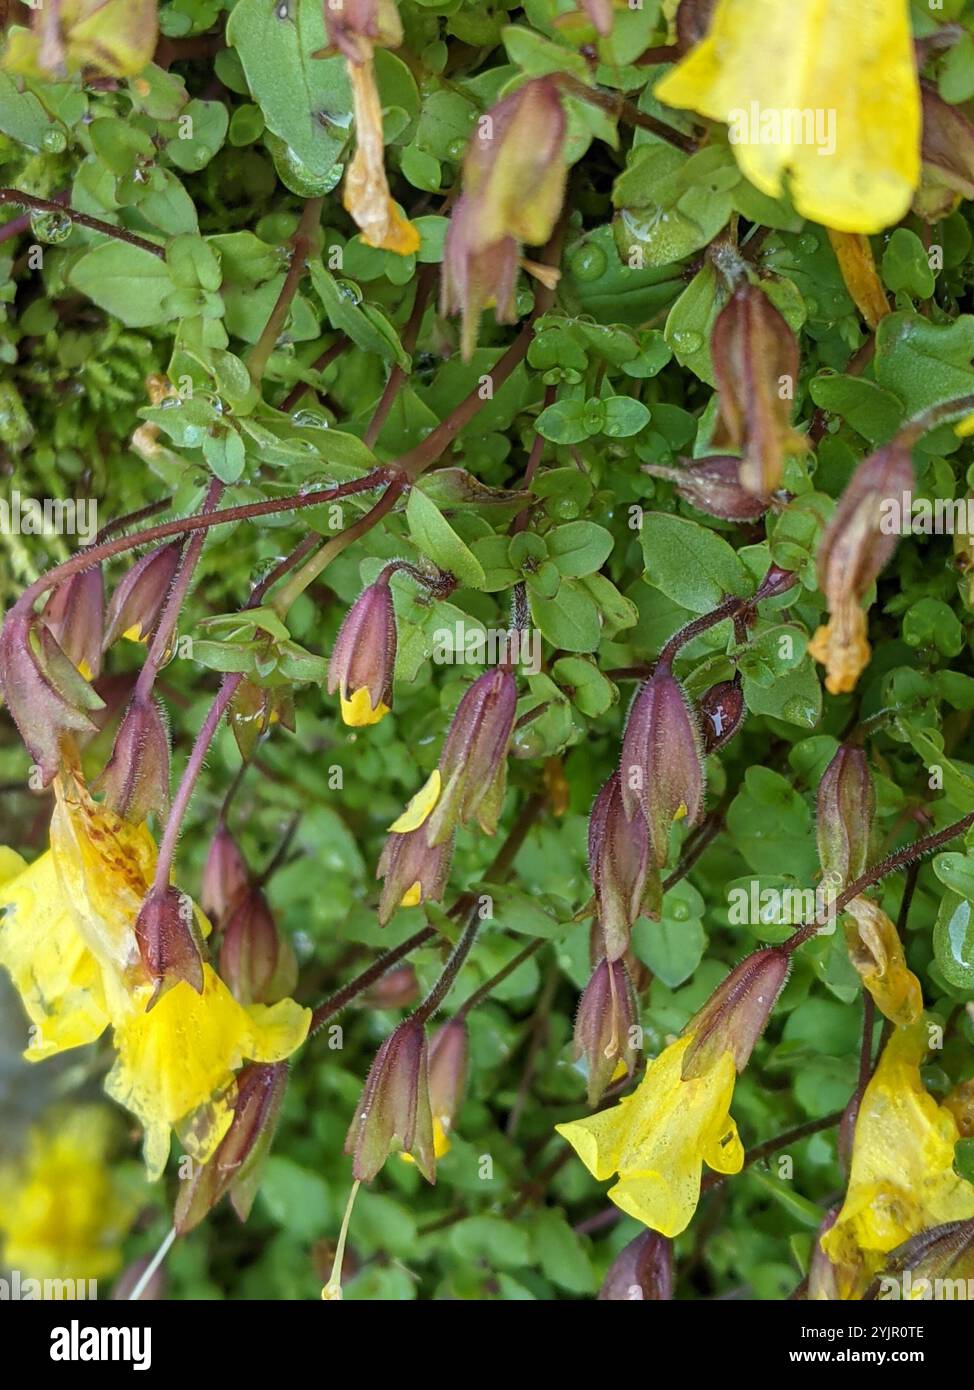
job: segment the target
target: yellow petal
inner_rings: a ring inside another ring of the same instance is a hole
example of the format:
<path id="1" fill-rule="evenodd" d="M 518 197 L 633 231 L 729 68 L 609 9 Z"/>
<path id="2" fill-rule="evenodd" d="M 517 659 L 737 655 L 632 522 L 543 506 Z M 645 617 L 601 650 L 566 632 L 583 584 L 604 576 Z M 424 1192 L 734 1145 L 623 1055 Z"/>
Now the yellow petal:
<path id="1" fill-rule="evenodd" d="M 854 920 L 846 923 L 845 933 L 850 959 L 883 1015 L 899 1026 L 908 1026 L 919 1021 L 923 1008 L 922 988 L 920 982 L 907 966 L 902 945 L 894 923 L 869 899 L 857 896 L 845 909 Z"/>
<path id="2" fill-rule="evenodd" d="M 381 702 L 373 709 L 368 688 L 362 687 L 353 693 L 349 699 L 341 698 L 341 714 L 344 723 L 351 727 L 361 727 L 377 724 L 389 711 L 389 707 Z"/>
<path id="3" fill-rule="evenodd" d="M 841 232 L 829 229 L 829 238 L 847 289 L 850 295 L 869 327 L 875 329 L 883 318 L 891 312 L 884 288 L 877 271 L 870 243 L 864 235 Z"/>
<path id="4" fill-rule="evenodd" d="M 404 834 L 419 828 L 428 818 L 439 800 L 441 789 L 441 776 L 438 768 L 433 770 L 423 787 L 413 796 L 405 809 L 389 828 L 390 832 Z"/>
<path id="5" fill-rule="evenodd" d="M 147 1013 L 135 1004 L 126 1019 L 115 1021 L 115 1044 L 119 1055 L 105 1085 L 109 1095 L 137 1115 L 145 1130 L 145 1158 L 150 1177 L 159 1176 L 169 1154 L 170 1129 L 178 1126 L 199 1162 L 206 1162 L 225 1133 L 233 1114 L 233 1072 L 244 1060 L 277 1061 L 288 1055 L 304 1040 L 311 1015 L 288 998 L 271 1007 L 255 1006 L 248 1010 L 239 1004 L 209 965 L 203 965 L 204 988 L 201 996 L 184 981 L 174 985 Z"/>
<path id="6" fill-rule="evenodd" d="M 871 649 L 866 637 L 867 617 L 856 600 L 851 598 L 841 602 L 833 611 L 827 624 L 818 628 L 808 645 L 808 653 L 813 659 L 826 667 L 826 686 L 831 694 L 849 693 L 855 689 L 859 677 L 870 661 Z"/>
<path id="7" fill-rule="evenodd" d="M 420 880 L 416 880 L 407 890 L 400 900 L 400 907 L 412 907 L 418 905 L 422 902 L 422 885 Z"/>
<path id="8" fill-rule="evenodd" d="M 419 251 L 420 239 L 417 228 L 401 215 L 390 197 L 384 162 L 384 144 L 381 105 L 374 75 L 372 57 L 360 63 L 345 61 L 353 96 L 357 148 L 346 173 L 343 191 L 343 204 L 358 226 L 365 244 L 405 256 Z"/>
<path id="9" fill-rule="evenodd" d="M 109 1022 L 99 966 L 78 930 L 63 894 L 51 851 L 18 873 L 12 872 L 19 857 L 6 849 L 0 852 L 0 871 L 5 879 L 0 887 L 0 964 L 8 971 L 33 1026 L 25 1056 L 32 1062 L 96 1040 Z"/>
<path id="10" fill-rule="evenodd" d="M 937 1104 L 923 1086 L 919 1066 L 927 1047 L 926 1025 L 922 1021 L 909 1028 L 897 1028 L 886 1045 L 874 1075 L 864 1093 L 856 1125 L 849 1182 L 845 1202 L 832 1228 L 821 1239 L 822 1248 L 835 1265 L 861 1269 L 860 1284 L 848 1290 L 849 1297 L 858 1297 L 871 1276 L 882 1266 L 884 1254 L 928 1227 L 974 1217 L 974 1186 L 953 1171 L 954 1146 L 958 1137 L 956 1121 L 948 1108 Z"/>
<path id="11" fill-rule="evenodd" d="M 874 233 L 899 221 L 908 208 L 920 175 L 920 102 L 907 0 L 889 0 L 857 6 L 852 20 L 845 0 L 718 0 L 707 37 L 655 86 L 654 93 L 663 103 L 731 123 L 735 155 L 744 174 L 766 195 L 779 197 L 787 171 L 794 205 L 802 215 L 840 231 Z"/>
<path id="12" fill-rule="evenodd" d="M 732 1055 L 728 1052 L 698 1078 L 682 1080 L 682 1059 L 693 1038 L 689 1035 L 668 1046 L 651 1064 L 635 1093 L 618 1105 L 586 1119 L 557 1126 L 596 1179 L 604 1180 L 617 1170 L 620 1180 L 607 1194 L 616 1205 L 648 1226 L 672 1238 L 688 1226 L 698 1202 L 703 1161 L 721 1173 L 740 1172 L 744 1156 L 735 1124 L 729 1114 L 736 1074 Z"/>

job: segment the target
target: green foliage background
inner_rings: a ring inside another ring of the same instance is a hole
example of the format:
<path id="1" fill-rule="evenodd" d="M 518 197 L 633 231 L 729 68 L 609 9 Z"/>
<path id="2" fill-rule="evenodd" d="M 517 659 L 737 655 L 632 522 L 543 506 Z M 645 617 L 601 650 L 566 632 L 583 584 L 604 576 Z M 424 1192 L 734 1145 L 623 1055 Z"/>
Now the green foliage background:
<path id="1" fill-rule="evenodd" d="M 253 866 L 269 860 L 292 813 L 301 812 L 292 858 L 272 879 L 269 898 L 302 963 L 298 998 L 312 1004 L 422 924 L 422 909 L 401 911 L 384 932 L 376 926 L 374 869 L 388 824 L 431 769 L 471 669 L 430 663 L 432 632 L 459 619 L 503 626 L 513 584 L 524 578 L 545 647 L 545 671 L 520 682 L 520 714 L 541 711 L 516 734 L 505 826 L 542 779 L 566 787 L 567 809 L 538 821 L 450 999 L 448 1012 L 537 935 L 547 943 L 471 1015 L 471 1084 L 434 1189 L 395 1157 L 358 1201 L 350 1234 L 348 1298 L 574 1299 L 593 1295 L 612 1256 L 638 1232 L 628 1217 L 576 1229 L 606 1209 L 605 1195 L 553 1133 L 553 1124 L 585 1113 L 584 1078 L 570 1056 L 574 1003 L 590 972 L 586 820 L 593 797 L 614 766 L 632 685 L 604 673 L 651 660 L 673 631 L 729 593 L 749 594 L 771 561 L 800 572 L 802 586 L 766 605 L 745 649 L 723 623 L 683 650 L 677 670 L 693 696 L 740 670 L 749 712 L 742 734 L 708 763 L 708 805 L 726 804 L 726 828 L 665 902 L 662 922 L 635 928 L 647 1053 L 654 1054 L 755 942 L 784 940 L 789 925 L 732 926 L 727 893 L 736 883 L 807 887 L 817 879 L 813 793 L 844 729 L 887 709 L 869 746 L 879 794 L 878 854 L 914 838 L 919 808 L 938 827 L 974 808 L 971 556 L 942 536 L 906 540 L 880 581 L 870 623 L 874 657 L 853 696 L 826 697 L 804 646 L 825 612 L 813 569 L 817 538 L 856 463 L 918 409 L 973 389 L 972 228 L 965 204 L 928 231 L 913 217 L 873 246 L 896 311 L 881 325 L 872 364 L 858 376 L 847 369 L 866 337 L 824 234 L 743 181 L 721 129 L 690 157 L 650 133 L 571 97 L 569 213 L 557 305 L 537 321 L 528 356 L 399 511 L 332 565 L 288 616 L 293 639 L 327 656 L 347 606 L 388 557 L 429 558 L 464 580 L 447 604 L 420 599 L 408 578 L 395 580 L 400 640 L 394 715 L 371 730 L 349 732 L 315 680 L 297 691 L 297 734 L 275 731 L 236 800 L 232 826 Z M 489 372 L 512 335 L 486 314 L 474 360 L 460 362 L 455 327 L 428 310 L 411 359 L 399 342 L 422 272 L 435 275 L 446 221 L 442 211 L 475 119 L 517 75 L 565 71 L 588 83 L 590 65 L 555 19 L 568 3 L 403 2 L 404 49 L 377 55 L 392 190 L 423 233 L 417 258 L 367 249 L 342 209 L 338 189 L 351 119 L 342 61 L 312 56 L 326 42 L 317 0 L 172 0 L 159 6 L 162 35 L 176 43 L 212 35 L 212 45 L 130 80 L 54 83 L 0 76 L 0 180 L 164 244 L 165 259 L 45 214 L 0 245 L 2 486 L 34 497 L 97 497 L 102 522 L 170 495 L 173 515 L 198 507 L 211 469 L 228 484 L 228 505 L 354 476 L 375 461 L 361 439 L 394 364 L 409 373 L 373 451 L 383 461 L 413 448 Z M 282 1124 L 253 1215 L 244 1228 L 222 1207 L 168 1258 L 171 1297 L 317 1297 L 351 1180 L 342 1144 L 369 1062 L 399 1012 L 354 1006 L 341 1017 L 341 1048 L 324 1032 L 296 1056 Z M 763 229 L 752 272 L 801 337 L 798 426 L 826 411 L 822 442 L 786 468 L 787 507 L 752 527 L 715 522 L 640 469 L 705 451 L 716 414 L 708 335 L 723 295 L 704 249 L 732 221 Z M 793 1146 L 794 1178 L 757 1165 L 706 1198 L 678 1247 L 678 1297 L 785 1297 L 799 1281 L 825 1204 L 843 1189 L 833 1131 Z M 856 1084 L 861 990 L 839 933 L 804 947 L 766 1035 L 737 1087 L 733 1108 L 747 1146 L 844 1106 Z M 178 770 L 237 645 L 197 623 L 240 607 L 252 581 L 313 527 L 328 535 L 334 521 L 323 508 L 214 534 L 179 630 L 207 642 L 162 673 Z M 953 852 L 922 867 L 905 945 L 932 1013 L 953 1026 L 926 1082 L 939 1095 L 972 1071 L 972 1021 L 959 1006 L 974 998 L 974 854 Z M 599 88 L 688 133 L 693 122 L 658 108 L 650 92 L 660 68 L 635 61 L 667 35 L 659 2 L 646 0 L 597 45 Z M 321 245 L 256 392 L 244 364 L 279 293 L 303 199 L 325 194 Z M 180 845 L 179 881 L 194 892 L 223 795 L 239 762 L 232 732 L 221 732 Z M 33 855 L 43 845 L 46 805 L 24 789 L 26 754 L 6 721 L 0 747 L 2 839 Z M 970 445 L 941 428 L 916 448 L 916 496 L 963 497 L 972 485 Z M 68 550 L 69 543 L 4 535 L 0 576 L 3 603 Z M 514 499 L 536 431 L 546 440 L 528 533 L 508 543 Z M 128 1245 L 131 1256 L 153 1249 L 169 1224 L 177 1160 Z M 497 845 L 462 831 L 450 891 L 479 883 Z M 948 101 L 974 95 L 974 45 L 933 61 Z M 192 400 L 150 408 L 144 379 L 156 371 L 192 381 Z M 146 462 L 129 443 L 145 421 L 159 426 L 164 453 Z M 435 946 L 412 957 L 422 989 L 437 977 L 444 951 Z M 96 1085 L 105 1056 L 75 1058 L 68 1081 Z M 92 776 L 110 753 L 110 728 L 84 750 Z M 312 366 L 341 331 L 351 343 L 323 372 Z M 643 246 L 643 270 L 622 262 L 615 238 Z M 275 409 L 300 381 L 310 386 L 297 411 Z M 948 2 L 949 15 L 974 31 L 973 6 Z M 943 269 L 932 276 L 923 238 L 943 247 Z M 530 312 L 533 280 L 521 277 L 517 308 Z M 136 652 L 114 653 L 113 671 L 135 670 Z M 903 876 L 881 898 L 895 918 Z M 946 769 L 942 790 L 929 784 L 932 763 Z M 969 1141 L 957 1164 L 974 1179 Z"/>

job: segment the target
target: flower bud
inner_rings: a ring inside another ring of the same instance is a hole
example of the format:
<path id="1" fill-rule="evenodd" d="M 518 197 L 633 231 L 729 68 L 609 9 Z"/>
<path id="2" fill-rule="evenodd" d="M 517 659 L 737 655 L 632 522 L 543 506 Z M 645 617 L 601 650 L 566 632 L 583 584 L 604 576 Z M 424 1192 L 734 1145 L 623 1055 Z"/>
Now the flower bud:
<path id="1" fill-rule="evenodd" d="M 129 821 L 140 824 L 152 810 L 163 816 L 168 811 L 170 755 L 169 738 L 162 712 L 154 699 L 135 697 L 127 708 L 115 739 L 112 755 L 96 784 L 104 792 L 107 806 Z"/>
<path id="2" fill-rule="evenodd" d="M 755 951 L 733 969 L 683 1030 L 694 1038 L 684 1057 L 682 1075 L 685 1080 L 704 1074 L 728 1051 L 733 1054 L 737 1073 L 743 1072 L 786 982 L 790 967 L 790 954 L 774 946 Z"/>
<path id="3" fill-rule="evenodd" d="M 103 708 L 103 702 L 59 646 L 54 636 L 41 618 L 31 613 L 23 613 L 15 607 L 8 612 L 0 636 L 0 685 L 9 710 L 33 761 L 40 769 L 43 786 L 49 785 L 60 766 L 62 738 L 72 735 L 90 735 L 97 731 L 89 713 Z"/>
<path id="4" fill-rule="evenodd" d="M 368 1182 L 375 1177 L 395 1147 L 411 1154 L 423 1176 L 431 1183 L 435 1182 L 434 1142 L 428 1080 L 428 1056 L 425 1028 L 422 1022 L 411 1017 L 400 1024 L 382 1045 L 373 1063 L 345 1142 L 345 1153 L 353 1155 L 353 1174 L 357 1180 Z"/>
<path id="5" fill-rule="evenodd" d="M 180 561 L 182 550 L 182 542 L 174 542 L 150 552 L 135 563 L 116 585 L 108 604 L 102 650 L 107 650 L 120 636 L 146 643 L 153 634 Z"/>
<path id="6" fill-rule="evenodd" d="M 587 1095 L 590 1106 L 596 1105 L 620 1068 L 631 1076 L 634 1071 L 639 1049 L 636 1045 L 638 1011 L 634 991 L 623 961 L 610 962 L 603 958 L 596 966 L 579 1002 L 574 1031 L 575 1058 L 585 1058 L 588 1074 Z"/>
<path id="7" fill-rule="evenodd" d="M 469 1039 L 466 1023 L 462 1019 L 454 1018 L 445 1023 L 433 1036 L 429 1045 L 429 1096 L 434 1129 L 434 1139 L 442 1144 L 442 1137 L 449 1133 L 463 1100 L 466 1087 L 468 1067 Z"/>
<path id="8" fill-rule="evenodd" d="M 392 688 L 397 646 L 397 634 L 393 602 L 388 580 L 381 578 L 365 589 L 349 610 L 339 630 L 329 667 L 328 692 L 332 694 L 339 689 L 342 718 L 346 725 L 357 727 L 378 723 L 389 711 L 392 704 Z"/>
<path id="9" fill-rule="evenodd" d="M 600 36 L 605 37 L 611 33 L 613 22 L 613 0 L 581 0 L 583 9 L 588 18 Z"/>
<path id="10" fill-rule="evenodd" d="M 747 714 L 740 677 L 731 680 L 718 683 L 703 694 L 697 704 L 697 716 L 701 732 L 703 755 L 707 756 L 722 747 L 738 733 Z"/>
<path id="11" fill-rule="evenodd" d="M 155 989 L 147 1005 L 147 1012 L 173 986 L 184 980 L 202 996 L 204 985 L 202 962 L 203 942 L 196 922 L 194 906 L 191 898 L 171 885 L 160 891 L 152 890 L 143 903 L 135 924 L 135 933 L 143 966 L 155 984 Z"/>
<path id="12" fill-rule="evenodd" d="M 437 846 L 449 838 L 457 825 L 464 825 L 475 818 L 485 834 L 495 834 L 506 790 L 507 754 L 515 718 L 517 699 L 516 681 L 510 669 L 498 666 L 484 673 L 471 684 L 457 706 L 439 761 L 441 790 L 427 825 L 427 842 Z"/>
<path id="13" fill-rule="evenodd" d="M 631 929 L 643 909 L 650 866 L 648 830 L 640 808 L 630 820 L 624 810 L 619 773 L 615 772 L 601 789 L 593 806 L 589 822 L 588 851 L 589 868 L 598 910 L 598 917 L 606 956 L 611 962 L 620 959 L 628 948 Z"/>
<path id="14" fill-rule="evenodd" d="M 841 744 L 822 776 L 818 789 L 816 827 L 820 865 L 824 876 L 829 877 L 837 887 L 845 887 L 861 876 L 866 869 L 876 801 L 873 783 L 864 749 Z"/>
<path id="15" fill-rule="evenodd" d="M 639 690 L 631 706 L 622 743 L 620 776 L 625 813 L 632 818 L 640 808 L 648 826 L 653 861 L 660 868 L 666 863 L 673 820 L 684 815 L 693 823 L 703 807 L 704 775 L 699 731 L 681 685 L 662 664 Z"/>
<path id="16" fill-rule="evenodd" d="M 790 419 L 799 373 L 799 348 L 794 333 L 763 291 L 747 282 L 737 288 L 715 321 L 710 345 L 719 395 L 720 425 L 713 438 L 716 445 L 728 444 L 743 450 L 739 476 L 744 488 L 764 497 L 779 486 L 786 453 L 803 447 L 803 440 L 791 430 Z"/>
<path id="17" fill-rule="evenodd" d="M 288 1069 L 286 1062 L 273 1064 L 250 1064 L 237 1076 L 233 1115 L 228 1130 L 210 1159 L 204 1164 L 194 1164 L 190 1176 L 181 1184 L 174 1211 L 174 1224 L 178 1235 L 184 1235 L 198 1225 L 227 1192 L 239 1220 L 246 1221 L 259 1185 L 265 1160 L 273 1140 L 287 1083 Z"/>
<path id="18" fill-rule="evenodd" d="M 740 480 L 741 460 L 737 456 L 715 455 L 694 461 L 687 460 L 680 469 L 653 464 L 643 465 L 642 471 L 672 481 L 679 496 L 692 506 L 708 515 L 729 521 L 746 523 L 759 520 L 769 509 L 770 497 L 763 493 L 756 493 L 743 486 Z"/>
<path id="19" fill-rule="evenodd" d="M 296 985 L 298 973 L 297 963 L 290 943 L 278 930 L 265 895 L 254 885 L 244 892 L 229 911 L 223 926 L 219 958 L 219 972 L 238 1001 L 243 1004 L 273 1004 L 290 994 Z"/>
<path id="20" fill-rule="evenodd" d="M 473 250 L 482 250 L 508 236 L 532 246 L 548 242 L 562 208 L 567 172 L 564 156 L 567 122 L 557 83 L 549 76 L 530 79 L 481 117 L 469 142 L 463 163 L 463 192 L 472 205 L 470 233 Z"/>
<path id="21" fill-rule="evenodd" d="M 200 902 L 203 912 L 218 927 L 240 897 L 245 893 L 249 885 L 249 875 L 243 855 L 225 823 L 221 820 L 211 841 L 203 871 Z"/>
<path id="22" fill-rule="evenodd" d="M 822 536 L 817 555 L 818 581 L 830 608 L 830 621 L 816 631 L 807 651 L 827 668 L 826 686 L 832 694 L 847 693 L 854 689 L 860 673 L 869 662 L 870 648 L 866 638 L 867 620 L 859 602 L 893 555 L 898 537 L 881 529 L 882 503 L 909 491 L 913 483 L 913 469 L 908 448 L 894 440 L 860 463 L 843 493 Z"/>
<path id="23" fill-rule="evenodd" d="M 648 1228 L 625 1246 L 610 1266 L 596 1301 L 614 1301 L 671 1300 L 673 1296 L 673 1279 L 672 1240 Z"/>
<path id="24" fill-rule="evenodd" d="M 329 42 L 353 63 L 358 62 L 371 51 L 372 46 L 396 48 L 402 43 L 403 31 L 395 0 L 329 0 L 324 1 L 324 21 Z"/>
<path id="25" fill-rule="evenodd" d="M 883 1274 L 884 1278 L 896 1277 L 902 1282 L 903 1296 L 912 1300 L 937 1298 L 937 1288 L 951 1290 L 945 1297 L 956 1297 L 957 1281 L 969 1290 L 974 1279 L 974 1219 L 954 1221 L 931 1227 L 910 1238 L 887 1255 Z M 878 1281 L 878 1293 L 882 1298 L 883 1278 Z M 871 1289 L 864 1297 L 871 1299 L 876 1296 Z M 951 1286 L 941 1281 L 952 1280 Z"/>
<path id="26" fill-rule="evenodd" d="M 914 197 L 913 210 L 928 222 L 939 222 L 952 212 L 961 198 L 974 199 L 974 125 L 958 106 L 946 102 L 931 83 L 924 81 L 920 83 L 922 107 L 921 184 Z"/>
<path id="27" fill-rule="evenodd" d="M 70 659 L 85 680 L 92 681 L 100 675 L 102 660 L 102 640 L 105 608 L 103 578 L 100 566 L 95 565 L 74 575 L 54 588 L 42 612 L 43 621 L 51 631 L 64 654 Z"/>
<path id="28" fill-rule="evenodd" d="M 894 923 L 875 903 L 862 896 L 853 899 L 845 909 L 849 915 L 844 922 L 846 942 L 850 960 L 882 1014 L 897 1026 L 906 1027 L 918 1021 L 923 1011 L 922 988 L 918 979 L 907 967 L 902 944 Z"/>
<path id="29" fill-rule="evenodd" d="M 424 902 L 441 901 L 449 870 L 453 847 L 452 838 L 436 846 L 428 846 L 425 826 L 405 833 L 390 833 L 380 857 L 375 877 L 384 880 L 378 908 L 379 926 L 385 926 L 399 907 L 412 907 Z"/>
<path id="30" fill-rule="evenodd" d="M 486 247 L 479 247 L 473 234 L 477 210 L 467 195 L 461 195 L 453 210 L 445 237 L 441 283 L 441 313 L 445 316 L 461 314 L 461 352 L 464 362 L 469 360 L 475 348 L 480 317 L 486 307 L 493 303 L 495 319 L 499 325 L 516 321 L 515 290 L 519 257 L 518 244 L 512 236 L 507 236 Z"/>

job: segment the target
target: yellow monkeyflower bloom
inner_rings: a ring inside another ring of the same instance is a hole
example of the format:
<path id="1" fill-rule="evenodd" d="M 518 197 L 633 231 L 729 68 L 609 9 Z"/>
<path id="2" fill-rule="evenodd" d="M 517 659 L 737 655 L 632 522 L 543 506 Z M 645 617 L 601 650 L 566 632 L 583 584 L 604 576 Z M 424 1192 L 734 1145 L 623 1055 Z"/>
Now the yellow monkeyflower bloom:
<path id="1" fill-rule="evenodd" d="M 799 213 L 828 227 L 847 232 L 876 233 L 899 221 L 908 209 L 920 176 L 921 107 L 907 0 L 876 0 L 852 7 L 844 0 L 718 0 L 707 37 L 654 86 L 655 96 L 669 106 L 692 109 L 713 120 L 730 123 L 733 148 L 742 173 L 763 193 L 778 198 L 788 173 L 790 194 Z"/>
<path id="2" fill-rule="evenodd" d="M 826 667 L 826 686 L 831 694 L 849 693 L 855 689 L 859 676 L 870 662 L 871 648 L 866 636 L 868 624 L 866 615 L 855 596 L 839 599 L 833 608 L 828 622 L 818 628 L 808 644 L 807 652 L 813 659 Z"/>
<path id="3" fill-rule="evenodd" d="M 92 801 L 81 780 L 71 774 L 57 782 L 50 850 L 29 866 L 6 850 L 0 860 L 0 961 L 16 984 L 33 1027 L 25 1056 L 31 1062 L 96 1039 L 111 1023 L 118 1057 L 105 1085 L 110 1095 L 135 1113 L 145 1129 L 145 1158 L 150 1177 L 158 1177 L 166 1162 L 173 1128 L 193 1157 L 205 1163 L 224 1135 L 232 1117 L 234 1073 L 244 1059 L 266 1062 L 282 1060 L 304 1041 L 311 1013 L 288 998 L 270 1007 L 240 1005 L 208 965 L 203 966 L 203 994 L 181 980 L 146 1013 L 154 989 L 142 968 L 133 925 L 152 881 L 157 850 L 145 826 L 135 826 Z M 198 913 L 204 936 L 210 924 Z"/>
<path id="4" fill-rule="evenodd" d="M 112 1275 L 122 1263 L 121 1242 L 137 1213 L 142 1197 L 131 1173 L 110 1164 L 114 1119 L 107 1107 L 96 1104 L 79 1104 L 56 1110 L 29 1133 L 24 1153 L 0 1166 L 0 1236 L 2 1240 L 2 1263 L 36 1279 L 98 1279 Z"/>
<path id="5" fill-rule="evenodd" d="M 432 1119 L 433 1145 L 434 1158 L 439 1159 L 449 1152 L 452 1146 L 449 1136 L 450 1121 L 448 1116 L 441 1117 L 434 1115 Z M 398 1154 L 400 1160 L 409 1164 L 415 1164 L 416 1160 L 411 1153 L 403 1151 Z"/>
<path id="6" fill-rule="evenodd" d="M 340 696 L 343 723 L 350 727 L 363 727 L 378 724 L 390 711 L 390 707 L 381 701 L 373 708 L 368 687 L 363 687 L 353 692 L 349 699 Z"/>
<path id="7" fill-rule="evenodd" d="M 883 1015 L 899 1026 L 908 1026 L 920 1020 L 923 1008 L 922 988 L 919 980 L 907 966 L 902 945 L 894 923 L 873 901 L 861 896 L 850 901 L 845 911 L 855 920 L 845 922 L 845 936 L 850 959 Z"/>
<path id="8" fill-rule="evenodd" d="M 684 1056 L 694 1037 L 691 1033 L 671 1044 L 652 1062 L 637 1090 L 618 1105 L 584 1119 L 556 1126 L 595 1178 L 603 1182 L 617 1172 L 620 1179 L 607 1195 L 623 1211 L 666 1236 L 675 1237 L 688 1226 L 699 1200 L 702 1163 L 723 1174 L 736 1174 L 743 1167 L 744 1153 L 735 1123 L 729 1113 L 736 1075 L 734 1056 L 727 1050 L 699 1076 L 685 1081 L 681 1075 Z"/>
<path id="9" fill-rule="evenodd" d="M 959 1135 L 956 1119 L 946 1106 L 938 1104 L 923 1086 L 919 1066 L 928 1046 L 924 1023 L 895 1030 L 863 1095 L 856 1125 L 849 1183 L 843 1206 L 832 1228 L 821 1237 L 821 1246 L 838 1272 L 840 1297 L 858 1299 L 881 1267 L 888 1252 L 928 1227 L 974 1217 L 974 1186 L 953 1171 L 954 1147 Z"/>

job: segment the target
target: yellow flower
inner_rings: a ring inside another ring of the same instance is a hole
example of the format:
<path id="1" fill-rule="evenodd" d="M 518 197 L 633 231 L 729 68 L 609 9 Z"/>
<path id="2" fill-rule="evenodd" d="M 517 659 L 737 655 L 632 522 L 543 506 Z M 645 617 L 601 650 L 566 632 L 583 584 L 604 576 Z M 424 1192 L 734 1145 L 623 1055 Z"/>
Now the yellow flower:
<path id="1" fill-rule="evenodd" d="M 884 0 L 850 7 L 846 0 L 719 0 L 706 38 L 655 86 L 655 96 L 672 107 L 692 109 L 709 118 L 730 123 L 733 148 L 742 171 L 759 190 L 772 197 L 781 195 L 786 170 L 793 203 L 802 215 L 843 232 L 876 233 L 899 221 L 908 209 L 920 175 L 921 110 L 907 0 Z"/>
<path id="2" fill-rule="evenodd" d="M 378 724 L 390 711 L 390 707 L 380 700 L 377 706 L 372 706 L 370 693 L 367 687 L 360 687 L 348 699 L 340 697 L 342 721 L 349 727 L 363 727 Z"/>
<path id="3" fill-rule="evenodd" d="M 859 677 L 870 661 L 871 649 L 867 639 L 867 616 L 854 596 L 837 601 L 831 612 L 829 622 L 817 629 L 808 645 L 808 654 L 816 661 L 826 666 L 826 687 L 832 695 L 848 693 L 855 689 Z"/>
<path id="4" fill-rule="evenodd" d="M 845 909 L 855 922 L 845 922 L 845 933 L 850 959 L 883 1015 L 899 1026 L 908 1026 L 917 1022 L 921 1016 L 923 1008 L 922 988 L 919 980 L 907 966 L 902 945 L 894 923 L 870 900 L 861 896 L 852 900 Z"/>
<path id="5" fill-rule="evenodd" d="M 152 881 L 157 851 L 149 833 L 95 804 L 77 777 L 56 782 L 57 803 L 51 823 L 51 849 L 29 867 L 6 850 L 0 860 L 0 961 L 16 984 L 33 1027 L 25 1058 L 35 1061 L 95 1039 L 111 1024 L 118 1056 L 106 1084 L 109 1094 L 136 1113 L 145 1130 L 145 1158 L 150 1177 L 158 1177 L 168 1157 L 171 1129 L 175 1128 L 191 1156 L 205 1163 L 229 1126 L 235 1092 L 233 1074 L 244 1059 L 267 1062 L 284 1059 L 305 1039 L 311 1014 L 288 998 L 270 1007 L 240 1005 L 210 967 L 205 965 L 202 996 L 184 982 L 177 983 L 146 1013 L 154 989 L 142 968 L 134 931 L 135 918 Z M 210 925 L 198 914 L 204 935 Z"/>
<path id="6" fill-rule="evenodd" d="M 874 1275 L 883 1267 L 885 1254 L 928 1227 L 974 1217 L 974 1186 L 953 1172 L 954 1147 L 959 1135 L 955 1119 L 948 1107 L 939 1104 L 925 1091 L 918 1068 L 927 1047 L 925 1025 L 921 1022 L 893 1033 L 862 1099 L 855 1130 L 850 1178 L 844 1203 L 832 1228 L 821 1237 L 821 1246 L 838 1271 L 840 1296 L 858 1299 Z"/>
<path id="7" fill-rule="evenodd" d="M 3 1238 L 3 1263 L 31 1278 L 98 1279 L 112 1275 L 121 1263 L 121 1242 L 139 1209 L 140 1193 L 129 1172 L 110 1165 L 113 1118 L 107 1107 L 95 1104 L 81 1104 L 54 1111 L 45 1122 L 30 1132 L 23 1157 L 0 1166 L 0 1234 Z"/>
<path id="8" fill-rule="evenodd" d="M 693 1038 L 692 1033 L 671 1044 L 651 1063 L 638 1089 L 616 1106 L 582 1120 L 556 1126 L 597 1180 L 604 1181 L 618 1171 L 619 1180 L 607 1195 L 623 1211 L 666 1236 L 675 1237 L 688 1226 L 699 1200 L 702 1163 L 723 1174 L 740 1172 L 744 1155 L 735 1123 L 729 1113 L 736 1073 L 733 1054 L 725 1052 L 700 1077 L 682 1080 L 683 1057 Z"/>

